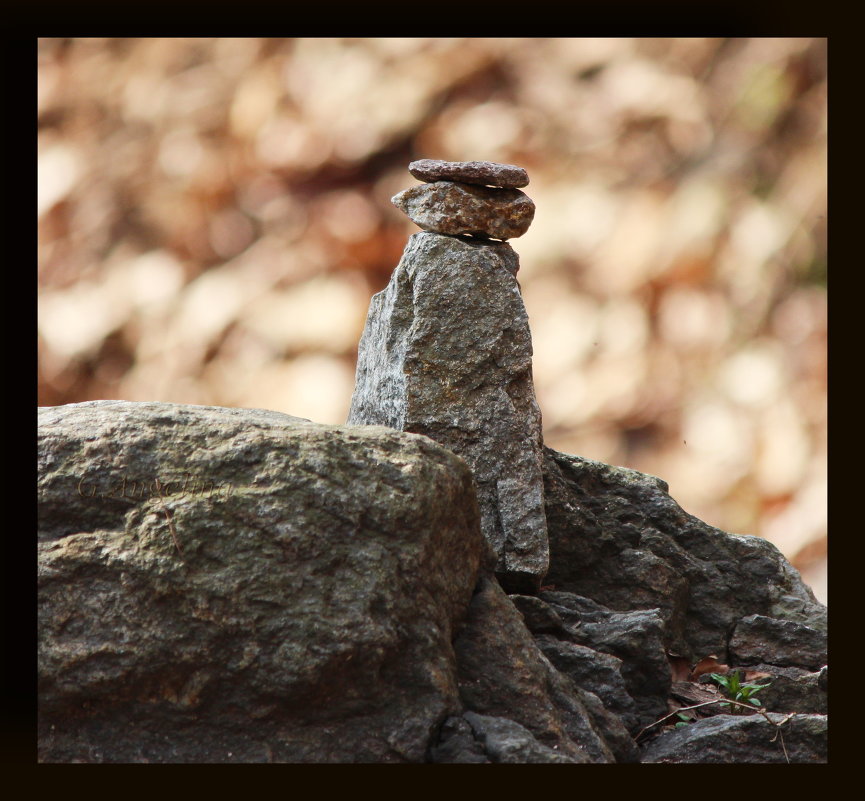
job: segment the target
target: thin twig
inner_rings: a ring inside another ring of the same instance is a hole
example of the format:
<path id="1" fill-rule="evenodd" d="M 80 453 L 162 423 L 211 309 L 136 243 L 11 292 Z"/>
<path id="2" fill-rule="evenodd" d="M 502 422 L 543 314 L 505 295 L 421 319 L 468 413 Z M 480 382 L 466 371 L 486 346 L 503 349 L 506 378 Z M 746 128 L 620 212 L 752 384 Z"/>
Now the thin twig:
<path id="1" fill-rule="evenodd" d="M 786 762 L 790 764 L 789 757 L 786 748 L 781 727 L 783 725 L 790 720 L 794 713 L 789 713 L 781 722 L 775 725 L 777 726 L 776 737 L 779 737 L 785 757 Z M 772 741 L 776 740 L 774 737 Z"/>
<path id="2" fill-rule="evenodd" d="M 722 699 L 717 699 L 703 702 L 690 706 L 680 707 L 667 715 L 643 728 L 633 739 L 638 740 L 647 731 L 652 728 L 683 711 L 686 711 L 725 701 Z"/>

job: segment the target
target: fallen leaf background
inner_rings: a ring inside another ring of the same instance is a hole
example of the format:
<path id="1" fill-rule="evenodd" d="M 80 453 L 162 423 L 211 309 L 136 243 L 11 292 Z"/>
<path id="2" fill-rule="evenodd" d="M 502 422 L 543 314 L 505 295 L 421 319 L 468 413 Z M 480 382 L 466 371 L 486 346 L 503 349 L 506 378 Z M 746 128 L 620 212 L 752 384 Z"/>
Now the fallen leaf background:
<path id="1" fill-rule="evenodd" d="M 550 447 L 659 475 L 685 510 L 726 531 L 766 536 L 788 556 L 822 600 L 826 601 L 826 40 L 806 38 L 690 39 L 156 38 L 40 39 L 38 51 L 39 404 L 52 405 L 102 398 L 264 407 L 328 423 L 344 423 L 353 386 L 356 349 L 371 294 L 384 286 L 415 226 L 390 204 L 390 197 L 415 182 L 406 169 L 412 159 L 493 160 L 526 167 L 537 212 L 529 232 L 511 243 L 522 261 L 519 277 L 533 333 L 535 386 Z"/>

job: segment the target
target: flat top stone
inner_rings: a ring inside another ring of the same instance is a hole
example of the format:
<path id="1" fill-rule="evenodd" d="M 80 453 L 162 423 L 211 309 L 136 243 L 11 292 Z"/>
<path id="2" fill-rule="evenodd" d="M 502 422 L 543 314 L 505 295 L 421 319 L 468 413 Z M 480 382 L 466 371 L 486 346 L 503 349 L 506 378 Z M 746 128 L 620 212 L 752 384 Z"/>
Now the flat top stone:
<path id="1" fill-rule="evenodd" d="M 422 159 L 411 162 L 408 169 L 415 178 L 427 182 L 450 180 L 479 185 L 507 188 L 518 188 L 528 185 L 529 179 L 526 170 L 517 166 L 486 161 L 453 162 L 429 159 Z"/>

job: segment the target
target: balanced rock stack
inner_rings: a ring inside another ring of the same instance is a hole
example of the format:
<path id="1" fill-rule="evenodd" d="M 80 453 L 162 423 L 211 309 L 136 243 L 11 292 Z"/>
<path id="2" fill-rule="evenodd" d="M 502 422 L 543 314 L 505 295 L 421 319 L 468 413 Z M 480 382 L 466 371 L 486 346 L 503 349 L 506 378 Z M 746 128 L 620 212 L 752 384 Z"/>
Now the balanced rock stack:
<path id="1" fill-rule="evenodd" d="M 466 235 L 504 240 L 521 236 L 527 231 L 535 212 L 534 202 L 518 188 L 528 185 L 528 174 L 520 167 L 481 161 L 453 162 L 425 159 L 412 162 L 409 166 L 410 174 L 425 183 L 405 190 L 394 197 L 391 201 L 425 231 L 449 235 Z"/>
<path id="2" fill-rule="evenodd" d="M 540 411 L 535 398 L 532 379 L 532 346 L 528 319 L 516 279 L 519 257 L 504 240 L 526 233 L 534 214 L 534 204 L 518 187 L 529 183 L 524 169 L 487 162 L 450 162 L 423 160 L 412 162 L 408 170 L 424 183 L 401 192 L 392 201 L 425 231 L 412 235 L 386 289 L 373 296 L 359 348 L 356 382 L 348 424 L 376 424 L 428 436 L 462 457 L 473 470 L 484 536 L 495 553 L 495 574 L 508 592 L 536 592 L 550 565 L 542 472 L 543 446 Z"/>

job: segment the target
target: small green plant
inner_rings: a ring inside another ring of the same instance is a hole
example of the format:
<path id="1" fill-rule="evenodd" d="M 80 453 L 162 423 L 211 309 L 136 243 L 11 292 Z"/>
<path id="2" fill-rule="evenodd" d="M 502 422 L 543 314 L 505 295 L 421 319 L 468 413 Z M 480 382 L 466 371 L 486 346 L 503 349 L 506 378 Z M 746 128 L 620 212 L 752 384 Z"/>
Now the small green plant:
<path id="1" fill-rule="evenodd" d="M 727 697 L 731 700 L 739 703 L 750 704 L 758 708 L 763 706 L 755 694 L 770 686 L 771 682 L 761 684 L 754 682 L 742 682 L 739 671 L 733 671 L 725 675 L 712 673 L 711 678 L 724 690 Z M 731 713 L 736 714 L 744 710 L 736 704 L 725 702 L 720 705 L 730 708 Z"/>

